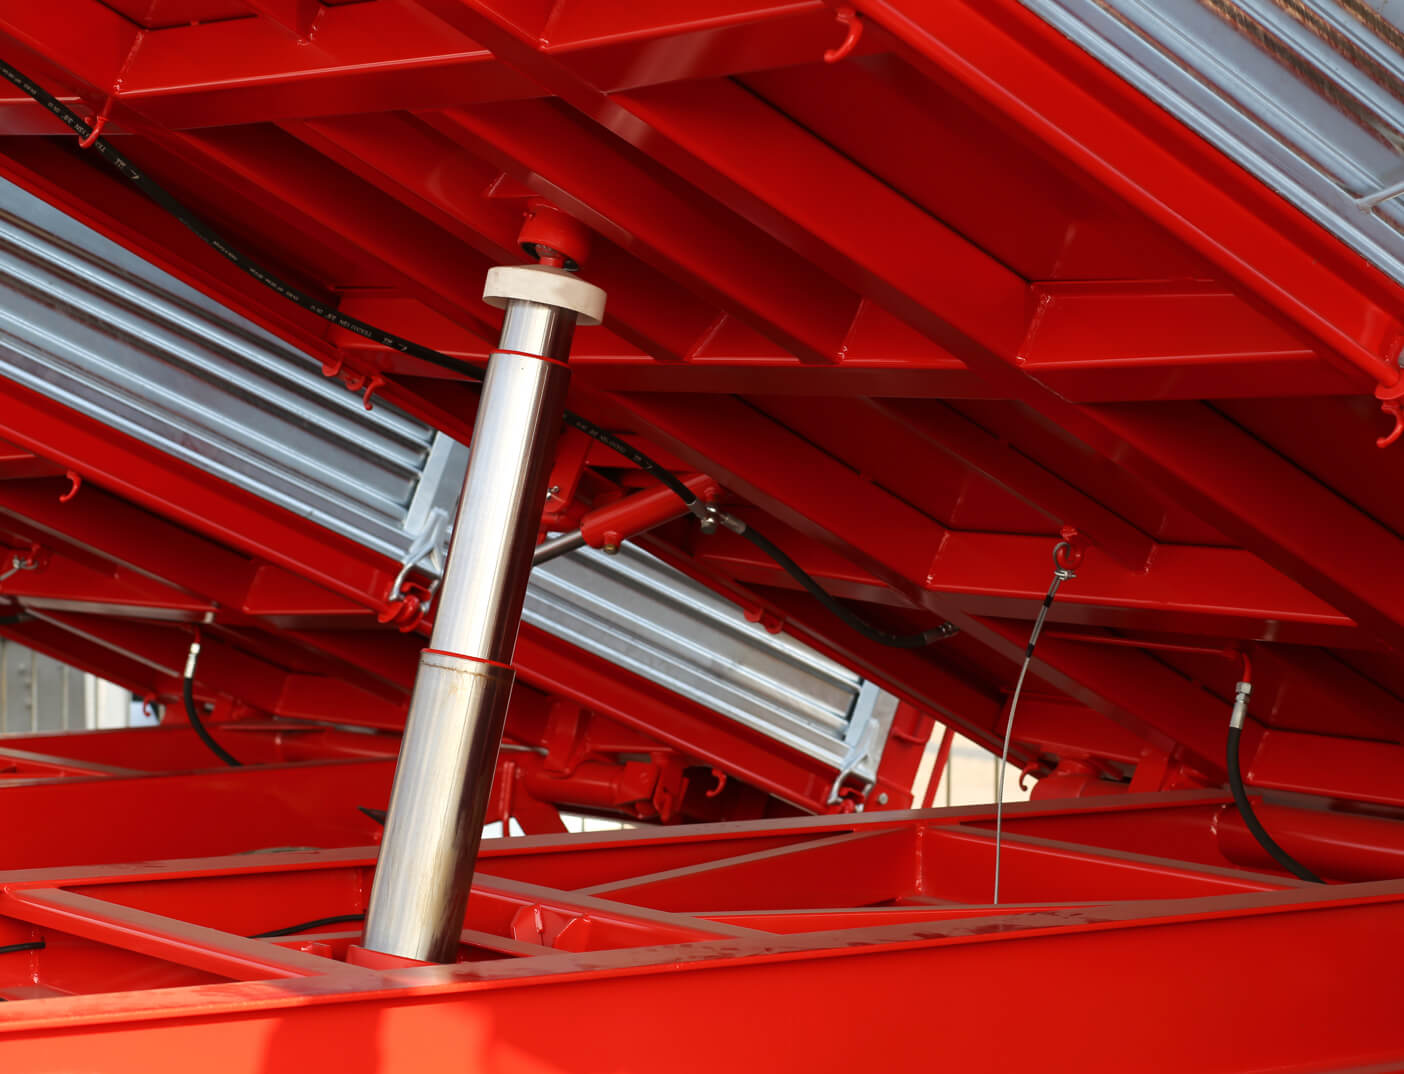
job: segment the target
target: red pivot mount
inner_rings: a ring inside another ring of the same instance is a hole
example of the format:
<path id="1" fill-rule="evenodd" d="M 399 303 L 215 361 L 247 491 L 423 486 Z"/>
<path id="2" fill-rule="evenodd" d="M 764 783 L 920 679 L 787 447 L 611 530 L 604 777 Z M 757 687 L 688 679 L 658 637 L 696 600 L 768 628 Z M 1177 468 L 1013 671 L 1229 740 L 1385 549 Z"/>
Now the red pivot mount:
<path id="1" fill-rule="evenodd" d="M 590 233 L 585 226 L 543 198 L 533 197 L 527 204 L 524 222 L 518 237 L 522 249 L 531 257 L 548 266 L 563 268 L 569 271 L 578 271 L 588 257 L 590 246 Z"/>

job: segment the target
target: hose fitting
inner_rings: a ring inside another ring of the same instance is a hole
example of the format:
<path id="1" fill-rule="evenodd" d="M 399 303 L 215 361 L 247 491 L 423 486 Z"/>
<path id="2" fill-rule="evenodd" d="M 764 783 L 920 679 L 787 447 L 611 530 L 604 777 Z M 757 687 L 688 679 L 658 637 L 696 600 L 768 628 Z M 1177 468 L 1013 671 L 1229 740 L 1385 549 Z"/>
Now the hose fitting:
<path id="1" fill-rule="evenodd" d="M 1240 730 L 1244 727 L 1248 706 L 1252 691 L 1252 683 L 1243 681 L 1239 681 L 1236 685 L 1236 693 L 1229 726 L 1233 729 Z"/>

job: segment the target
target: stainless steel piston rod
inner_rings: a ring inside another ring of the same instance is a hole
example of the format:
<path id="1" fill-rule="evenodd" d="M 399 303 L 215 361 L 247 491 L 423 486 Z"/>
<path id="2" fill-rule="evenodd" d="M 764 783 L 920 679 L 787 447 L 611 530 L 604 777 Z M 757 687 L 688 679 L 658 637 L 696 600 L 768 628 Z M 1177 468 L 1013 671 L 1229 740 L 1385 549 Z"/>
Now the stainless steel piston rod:
<path id="1" fill-rule="evenodd" d="M 567 357 L 575 324 L 600 324 L 605 292 L 561 270 L 534 265 L 493 268 L 488 275 L 485 300 L 506 310 L 498 351 L 489 358 L 474 431 L 470 462 L 457 513 L 430 645 L 422 652 L 397 765 L 369 906 L 364 943 L 371 950 L 426 961 L 455 961 L 514 674 L 511 665 L 568 379 Z"/>

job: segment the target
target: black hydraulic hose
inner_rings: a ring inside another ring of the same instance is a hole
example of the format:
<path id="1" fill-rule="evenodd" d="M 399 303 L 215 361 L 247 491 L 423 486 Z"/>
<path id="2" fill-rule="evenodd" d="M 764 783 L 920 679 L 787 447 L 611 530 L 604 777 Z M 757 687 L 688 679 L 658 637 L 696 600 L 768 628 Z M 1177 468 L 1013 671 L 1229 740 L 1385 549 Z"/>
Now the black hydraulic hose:
<path id="1" fill-rule="evenodd" d="M 1245 791 L 1240 764 L 1240 750 L 1241 726 L 1230 726 L 1227 741 L 1227 768 L 1230 787 L 1239 813 L 1249 830 L 1260 845 L 1282 868 L 1301 879 L 1311 883 L 1324 883 L 1321 879 L 1290 855 L 1269 835 L 1260 822 Z"/>
<path id="2" fill-rule="evenodd" d="M 871 640 L 890 647 L 909 649 L 920 648 L 951 636 L 958 630 L 951 622 L 923 632 L 900 635 L 873 626 L 828 593 L 790 557 L 752 527 L 747 525 L 739 533 L 775 562 L 828 610 L 857 632 Z"/>
<path id="3" fill-rule="evenodd" d="M 658 480 L 673 492 L 691 509 L 698 503 L 698 498 L 689 487 L 665 467 L 637 448 L 579 415 L 567 410 L 564 414 L 565 422 L 598 442 L 610 448 Z"/>
<path id="4" fill-rule="evenodd" d="M 143 173 L 105 139 L 97 136 L 89 145 L 109 164 L 153 202 L 160 206 L 236 267 L 297 306 L 344 329 L 400 353 L 406 354 L 480 382 L 483 371 L 468 363 L 345 314 L 290 285 L 233 245 L 152 179 Z M 566 422 L 613 450 L 659 480 L 690 506 L 698 502 L 694 492 L 654 459 L 580 415 L 566 411 Z M 66 124 L 82 139 L 91 138 L 95 129 L 51 94 L 9 64 L 0 59 L 0 74 Z"/>
<path id="5" fill-rule="evenodd" d="M 242 762 L 237 759 L 215 740 L 200 717 L 193 693 L 195 667 L 200 649 L 200 644 L 197 640 L 192 642 L 189 652 L 183 678 L 182 694 L 187 718 L 198 736 L 211 752 L 228 766 L 242 766 Z"/>
<path id="6" fill-rule="evenodd" d="M 340 312 L 287 283 L 232 245 L 176 198 L 134 165 L 105 139 L 97 137 L 87 144 L 149 199 L 168 212 L 207 244 L 245 273 L 300 307 L 338 326 L 391 349 L 457 372 L 464 371 L 464 363 Z M 95 129 L 64 104 L 11 65 L 0 59 L 0 75 L 39 103 L 86 141 L 96 133 Z"/>
<path id="7" fill-rule="evenodd" d="M 214 739 L 199 714 L 193 695 L 193 679 L 185 678 L 183 684 L 183 695 L 185 711 L 192 727 L 208 749 L 228 766 L 242 766 L 243 762 L 239 761 Z"/>
<path id="8" fill-rule="evenodd" d="M 358 923 L 364 920 L 366 916 L 364 912 L 350 914 L 338 915 L 321 918 L 256 934 L 250 937 L 257 939 L 276 938 L 294 935 L 333 925 L 342 924 Z"/>
<path id="9" fill-rule="evenodd" d="M 76 133 L 82 141 L 150 199 L 243 272 L 297 306 L 337 326 L 380 345 L 459 374 L 474 382 L 482 382 L 483 371 L 465 362 L 345 314 L 287 283 L 231 244 L 171 194 L 135 166 L 75 112 L 7 62 L 0 60 L 0 75 L 33 99 Z M 765 538 L 748 529 L 744 533 L 830 611 L 865 637 L 884 645 L 902 648 L 918 648 L 953 635 L 958 630 L 951 623 L 919 634 L 897 635 L 873 627 L 823 590 L 802 568 Z M 578 414 L 566 410 L 564 421 L 622 456 L 672 490 L 692 512 L 701 516 L 702 507 L 695 493 L 665 467 L 639 449 Z M 228 764 L 239 764 L 209 738 L 188 700 L 186 709 L 197 732 Z"/>

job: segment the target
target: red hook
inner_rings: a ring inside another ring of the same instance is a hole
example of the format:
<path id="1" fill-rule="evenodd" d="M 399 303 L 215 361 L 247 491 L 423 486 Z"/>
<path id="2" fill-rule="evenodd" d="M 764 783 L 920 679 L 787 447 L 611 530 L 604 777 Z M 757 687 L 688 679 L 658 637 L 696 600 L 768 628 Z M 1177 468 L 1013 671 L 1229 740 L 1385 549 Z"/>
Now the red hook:
<path id="1" fill-rule="evenodd" d="M 385 378 L 378 374 L 371 374 L 367 381 L 363 396 L 363 402 L 364 408 L 368 411 L 373 410 L 372 401 L 372 397 L 375 392 L 386 383 Z"/>
<path id="2" fill-rule="evenodd" d="M 1054 547 L 1054 565 L 1061 570 L 1076 571 L 1084 560 L 1087 544 L 1086 540 L 1075 527 L 1065 526 L 1060 531 L 1061 541 Z"/>
<path id="3" fill-rule="evenodd" d="M 1031 761 L 1021 768 L 1019 775 L 1018 784 L 1020 791 L 1026 791 L 1029 789 L 1026 783 L 1026 777 L 1037 769 L 1041 767 L 1042 762 L 1038 759 Z"/>
<path id="4" fill-rule="evenodd" d="M 1385 436 L 1377 439 L 1376 444 L 1378 448 L 1385 448 L 1391 445 L 1404 434 L 1404 400 L 1398 399 L 1389 399 L 1382 402 L 1381 407 L 1382 412 L 1393 417 L 1394 423 L 1392 430 Z"/>
<path id="5" fill-rule="evenodd" d="M 713 767 L 711 774 L 717 781 L 715 786 L 705 792 L 705 797 L 710 798 L 717 797 L 727 785 L 728 777 L 726 773 Z"/>
<path id="6" fill-rule="evenodd" d="M 842 43 L 836 48 L 824 51 L 823 58 L 826 63 L 836 63 L 847 57 L 857 45 L 862 35 L 863 27 L 859 14 L 853 7 L 845 5 L 838 8 L 836 12 L 836 20 L 847 27 L 847 33 Z"/>
<path id="7" fill-rule="evenodd" d="M 82 484 L 82 476 L 73 470 L 67 470 L 66 475 L 70 482 L 70 487 L 68 491 L 60 495 L 59 500 L 60 503 L 66 503 L 72 500 L 76 495 Z"/>
<path id="8" fill-rule="evenodd" d="M 111 104 L 111 98 L 108 98 L 99 114 L 91 120 L 89 134 L 80 137 L 79 144 L 80 148 L 90 148 L 102 134 L 108 119 L 108 114 Z"/>

